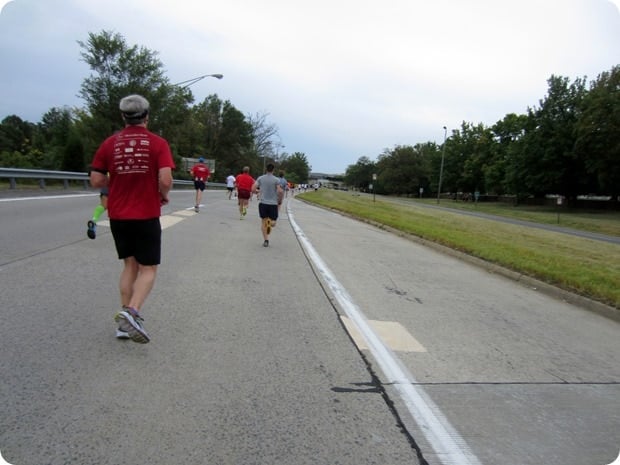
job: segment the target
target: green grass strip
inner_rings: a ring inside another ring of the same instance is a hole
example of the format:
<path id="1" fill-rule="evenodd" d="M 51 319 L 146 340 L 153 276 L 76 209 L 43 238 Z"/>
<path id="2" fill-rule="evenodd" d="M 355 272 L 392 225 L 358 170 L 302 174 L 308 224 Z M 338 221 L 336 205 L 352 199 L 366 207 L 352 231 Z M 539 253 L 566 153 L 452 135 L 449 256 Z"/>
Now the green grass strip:
<path id="1" fill-rule="evenodd" d="M 327 189 L 302 194 L 304 200 L 341 211 L 355 217 L 385 225 L 395 229 L 457 250 L 615 307 L 620 309 L 620 246 L 613 244 L 555 232 L 521 226 L 460 214 L 456 211 L 432 209 L 410 202 L 397 202 L 367 195 L 359 195 Z M 511 215 L 512 207 L 495 206 L 493 211 L 484 212 L 524 219 L 531 213 L 530 220 L 535 222 L 538 214 L 549 216 L 549 212 L 523 211 L 516 215 Z M 566 222 L 562 226 L 572 225 L 578 229 L 593 229 L 584 227 L 583 223 L 588 222 L 587 215 L 579 214 L 561 213 Z M 613 213 L 605 218 L 602 214 L 597 217 L 599 221 L 596 231 L 618 232 Z"/>

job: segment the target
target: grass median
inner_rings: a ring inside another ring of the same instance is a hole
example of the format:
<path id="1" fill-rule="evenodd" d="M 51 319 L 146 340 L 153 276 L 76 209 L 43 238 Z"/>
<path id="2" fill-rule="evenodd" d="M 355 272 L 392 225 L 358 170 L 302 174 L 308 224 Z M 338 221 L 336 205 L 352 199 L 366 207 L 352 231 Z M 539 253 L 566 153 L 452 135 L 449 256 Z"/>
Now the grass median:
<path id="1" fill-rule="evenodd" d="M 567 290 L 620 309 L 620 246 L 613 244 L 525 226 L 519 226 L 462 214 L 457 210 L 431 209 L 412 201 L 396 202 L 391 199 L 361 195 L 327 189 L 300 194 L 304 200 L 343 212 L 357 218 L 382 224 L 403 232 L 443 245 Z M 587 214 L 564 212 L 562 225 L 614 235 L 620 235 L 620 214 L 597 214 L 597 224 L 593 228 Z M 490 213 L 522 219 L 531 214 L 535 217 L 539 214 L 549 216 L 548 212 L 525 211 L 520 208 L 516 214 L 514 207 L 497 205 L 492 207 L 496 211 Z"/>

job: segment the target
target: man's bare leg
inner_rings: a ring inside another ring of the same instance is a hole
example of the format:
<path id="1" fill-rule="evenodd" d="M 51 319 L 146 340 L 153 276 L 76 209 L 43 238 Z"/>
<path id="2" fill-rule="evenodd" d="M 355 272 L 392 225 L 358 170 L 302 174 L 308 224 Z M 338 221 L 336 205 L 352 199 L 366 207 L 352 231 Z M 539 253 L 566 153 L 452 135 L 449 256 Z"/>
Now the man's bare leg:
<path id="1" fill-rule="evenodd" d="M 124 259 L 124 268 L 121 274 L 119 287 L 120 289 L 121 303 L 123 307 L 129 307 L 133 293 L 133 287 L 138 275 L 138 264 L 134 257 L 129 257 Z"/>

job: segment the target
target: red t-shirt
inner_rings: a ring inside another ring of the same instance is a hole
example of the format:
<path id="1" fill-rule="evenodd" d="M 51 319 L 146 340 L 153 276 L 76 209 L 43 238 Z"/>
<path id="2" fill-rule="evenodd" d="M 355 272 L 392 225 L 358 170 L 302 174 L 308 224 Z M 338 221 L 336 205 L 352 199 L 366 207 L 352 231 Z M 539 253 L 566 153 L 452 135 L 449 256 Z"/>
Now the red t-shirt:
<path id="1" fill-rule="evenodd" d="M 193 176 L 195 181 L 207 181 L 210 175 L 210 171 L 208 167 L 204 164 L 200 163 L 197 163 L 197 164 L 193 166 L 191 170 L 192 176 Z"/>
<path id="2" fill-rule="evenodd" d="M 113 219 L 150 219 L 160 217 L 161 209 L 159 189 L 159 169 L 168 167 L 175 168 L 171 152 L 167 141 L 161 137 L 140 126 L 127 126 L 103 142 L 96 152 L 92 164 L 93 170 L 109 173 L 108 218 Z"/>
<path id="3" fill-rule="evenodd" d="M 236 178 L 236 183 L 237 189 L 251 191 L 251 189 L 253 185 L 255 180 L 248 174 L 244 173 L 240 173 Z"/>

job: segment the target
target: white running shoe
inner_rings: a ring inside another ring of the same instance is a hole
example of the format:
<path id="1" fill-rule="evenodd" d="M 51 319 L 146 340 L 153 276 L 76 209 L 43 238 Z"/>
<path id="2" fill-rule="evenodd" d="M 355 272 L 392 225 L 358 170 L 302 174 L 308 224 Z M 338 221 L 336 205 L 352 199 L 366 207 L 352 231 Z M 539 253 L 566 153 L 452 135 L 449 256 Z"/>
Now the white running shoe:
<path id="1" fill-rule="evenodd" d="M 121 331 L 126 332 L 133 341 L 139 343 L 149 343 L 150 338 L 144 329 L 142 323 L 143 320 L 135 309 L 124 307 L 123 310 L 116 314 L 114 318 L 118 324 Z"/>

